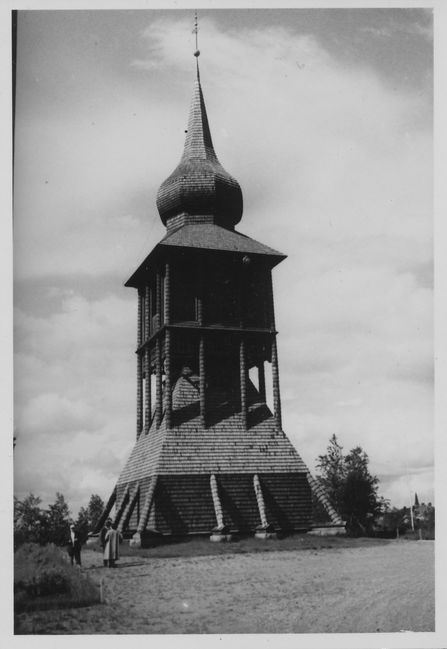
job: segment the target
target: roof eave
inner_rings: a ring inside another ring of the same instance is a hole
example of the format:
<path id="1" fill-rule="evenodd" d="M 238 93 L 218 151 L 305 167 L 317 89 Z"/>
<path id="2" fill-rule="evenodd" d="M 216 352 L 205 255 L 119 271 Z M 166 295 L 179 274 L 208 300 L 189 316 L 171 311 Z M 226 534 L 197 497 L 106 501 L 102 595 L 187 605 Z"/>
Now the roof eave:
<path id="1" fill-rule="evenodd" d="M 270 262 L 269 265 L 271 269 L 287 258 L 287 255 L 281 253 L 277 254 L 272 254 L 253 252 L 248 253 L 241 251 L 223 250 L 212 248 L 199 248 L 192 246 L 187 246 L 171 245 L 167 243 L 159 243 L 148 255 L 124 284 L 125 287 L 129 287 L 138 288 L 141 284 L 141 277 L 143 273 L 149 272 L 154 263 L 156 257 L 158 257 L 162 251 L 166 252 L 162 249 L 171 250 L 190 250 L 200 251 L 204 253 L 211 252 L 243 257 L 246 255 L 258 258 L 264 258 Z"/>

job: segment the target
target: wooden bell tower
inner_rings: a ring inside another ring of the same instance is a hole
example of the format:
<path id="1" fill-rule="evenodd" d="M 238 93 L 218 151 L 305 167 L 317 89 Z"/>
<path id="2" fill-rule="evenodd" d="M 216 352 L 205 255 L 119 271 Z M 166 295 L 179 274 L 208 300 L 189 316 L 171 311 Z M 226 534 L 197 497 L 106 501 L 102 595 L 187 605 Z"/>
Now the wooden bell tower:
<path id="1" fill-rule="evenodd" d="M 216 248 L 195 248 L 190 240 L 182 241 L 185 231 L 174 234 L 176 243 L 172 246 L 168 236 L 156 258 L 148 260 L 125 284 L 138 289 L 137 364 L 137 437 L 148 432 L 153 420 L 158 428 L 163 421 L 168 430 L 182 422 L 182 415 L 173 402 L 173 387 L 181 375 L 198 388 L 196 409 L 202 426 L 206 428 L 216 419 L 215 407 L 231 402 L 240 414 L 240 423 L 246 431 L 251 423 L 249 403 L 251 384 L 248 370 L 257 369 L 256 385 L 259 401 L 266 405 L 265 362 L 271 363 L 274 416 L 277 427 L 281 428 L 279 379 L 273 304 L 271 269 L 283 256 L 251 240 L 243 241 L 243 250 L 235 249 L 234 243 L 240 235 L 219 232 L 219 241 L 215 241 Z M 188 232 L 201 237 L 207 233 L 214 235 L 213 228 L 194 227 Z"/>
<path id="2" fill-rule="evenodd" d="M 105 509 L 104 519 L 115 505 L 115 522 L 138 546 L 149 533 L 172 535 L 208 534 L 219 540 L 234 532 L 267 535 L 277 531 L 308 530 L 311 526 L 312 507 L 311 490 L 316 486 L 298 453 L 282 430 L 278 360 L 271 271 L 285 256 L 235 230 L 242 216 L 242 194 L 238 182 L 225 171 L 214 152 L 197 64 L 197 70 L 183 155 L 173 173 L 162 183 L 157 196 L 157 207 L 167 232 L 125 284 L 138 292 L 136 443 Z M 266 393 L 266 367 L 271 369 L 271 400 Z M 333 524 L 342 523 L 326 502 Z M 272 400 L 273 413 L 266 403 Z"/>

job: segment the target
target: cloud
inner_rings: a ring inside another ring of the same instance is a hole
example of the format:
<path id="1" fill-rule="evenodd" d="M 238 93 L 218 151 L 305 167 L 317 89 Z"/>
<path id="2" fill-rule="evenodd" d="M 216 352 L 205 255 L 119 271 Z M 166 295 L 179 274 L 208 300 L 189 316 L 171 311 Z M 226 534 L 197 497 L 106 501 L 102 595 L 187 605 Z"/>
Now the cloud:
<path id="1" fill-rule="evenodd" d="M 419 502 L 431 503 L 434 504 L 434 494 L 432 468 L 428 467 L 426 470 L 422 469 L 415 473 L 411 474 L 405 473 L 402 475 L 391 477 L 387 475 L 378 475 L 381 482 L 381 491 L 389 499 L 392 507 L 398 502 L 401 506 L 409 506 L 414 503 L 415 492 L 418 494 Z"/>
<path id="2" fill-rule="evenodd" d="M 419 22 L 415 21 L 404 24 L 401 22 L 391 20 L 386 26 L 377 27 L 367 26 L 359 28 L 361 32 L 372 35 L 381 39 L 390 39 L 399 34 L 422 37 L 431 43 L 433 39 L 433 30 L 431 25 L 423 25 Z"/>
<path id="3" fill-rule="evenodd" d="M 351 400 L 342 401 L 338 401 L 334 404 L 338 407 L 356 407 L 360 406 L 363 402 L 363 400 L 359 398 L 349 399 Z"/>
<path id="4" fill-rule="evenodd" d="M 65 434 L 70 434 L 80 429 L 94 430 L 97 426 L 101 415 L 82 400 L 71 400 L 54 393 L 43 393 L 30 400 L 21 412 L 18 421 L 18 429 L 22 428 L 21 420 L 29 435 L 38 434 L 42 440 L 46 436 L 51 437 L 53 442 L 56 435 L 62 440 Z"/>

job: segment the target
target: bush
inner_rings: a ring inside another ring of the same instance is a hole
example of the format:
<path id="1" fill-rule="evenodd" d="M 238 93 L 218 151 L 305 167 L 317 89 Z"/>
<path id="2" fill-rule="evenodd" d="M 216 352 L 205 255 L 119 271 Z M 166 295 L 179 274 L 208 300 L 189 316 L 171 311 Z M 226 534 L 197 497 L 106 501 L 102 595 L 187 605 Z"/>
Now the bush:
<path id="1" fill-rule="evenodd" d="M 52 568 L 54 569 L 42 571 L 39 577 L 38 586 L 39 590 L 37 594 L 42 596 L 46 595 L 70 592 L 70 580 L 67 574 L 63 574 L 58 568 Z"/>
<path id="2" fill-rule="evenodd" d="M 15 562 L 14 581 L 14 599 L 16 612 L 41 608 L 56 608 L 62 606 L 81 606 L 99 602 L 99 590 L 97 585 L 80 573 L 78 568 L 70 565 L 64 552 L 53 544 L 42 546 L 31 543 L 26 543 L 17 550 L 14 557 Z"/>

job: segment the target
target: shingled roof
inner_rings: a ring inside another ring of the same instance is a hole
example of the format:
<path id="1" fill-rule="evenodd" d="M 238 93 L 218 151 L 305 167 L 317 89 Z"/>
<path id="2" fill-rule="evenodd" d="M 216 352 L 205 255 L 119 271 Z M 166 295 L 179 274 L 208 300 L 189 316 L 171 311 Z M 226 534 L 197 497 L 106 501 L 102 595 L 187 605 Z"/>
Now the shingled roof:
<path id="1" fill-rule="evenodd" d="M 124 285 L 128 287 L 137 287 L 140 281 L 140 277 L 144 275 L 160 252 L 165 251 L 170 248 L 179 248 L 218 251 L 237 254 L 260 255 L 269 257 L 271 268 L 287 257 L 283 254 L 241 233 L 210 223 L 187 224 L 174 231 L 168 232 L 139 266 Z"/>
<path id="2" fill-rule="evenodd" d="M 188 247 L 195 248 L 201 248 L 213 250 L 219 250 L 250 254 L 254 254 L 269 255 L 284 259 L 285 255 L 241 233 L 224 228 L 214 224 L 196 224 L 186 225 L 179 229 L 166 235 L 160 243 L 160 245 Z"/>

